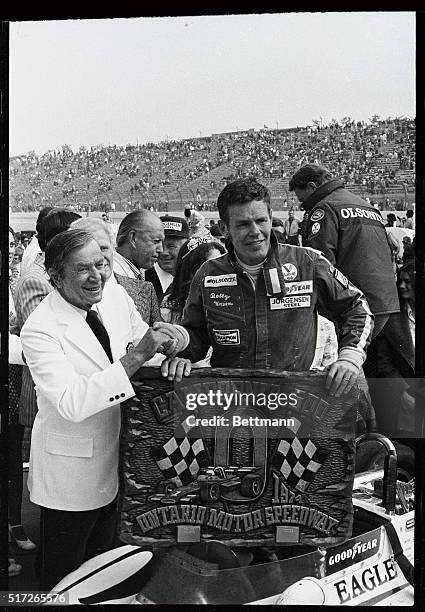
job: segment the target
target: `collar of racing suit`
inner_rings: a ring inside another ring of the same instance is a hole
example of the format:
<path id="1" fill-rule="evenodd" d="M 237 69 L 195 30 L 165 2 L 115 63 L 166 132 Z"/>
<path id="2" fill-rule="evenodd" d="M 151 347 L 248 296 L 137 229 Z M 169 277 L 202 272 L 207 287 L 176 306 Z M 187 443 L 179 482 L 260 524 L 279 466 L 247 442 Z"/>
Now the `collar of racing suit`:
<path id="1" fill-rule="evenodd" d="M 307 198 L 306 198 L 302 204 L 302 208 L 308 213 L 316 204 L 322 200 L 328 195 L 337 189 L 344 187 L 344 182 L 340 179 L 332 179 L 321 185 Z"/>
<path id="2" fill-rule="evenodd" d="M 266 259 L 262 267 L 262 271 L 266 287 L 267 294 L 271 296 L 281 298 L 286 295 L 286 288 L 282 270 L 282 266 L 279 255 L 279 244 L 275 235 L 272 231 L 270 234 L 270 248 Z M 231 266 L 240 274 L 246 274 L 246 273 L 237 261 L 236 256 L 232 242 L 229 240 L 225 243 L 228 251 L 228 256 Z"/>

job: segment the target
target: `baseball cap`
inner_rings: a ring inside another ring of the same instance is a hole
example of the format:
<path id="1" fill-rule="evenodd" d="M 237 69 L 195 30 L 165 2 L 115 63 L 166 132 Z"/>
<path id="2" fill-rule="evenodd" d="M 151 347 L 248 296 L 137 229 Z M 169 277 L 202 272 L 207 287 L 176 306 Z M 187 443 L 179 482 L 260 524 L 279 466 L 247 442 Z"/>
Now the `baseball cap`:
<path id="1" fill-rule="evenodd" d="M 189 238 L 189 227 L 187 221 L 181 217 L 171 216 L 165 215 L 167 216 L 159 217 L 163 224 L 164 232 L 166 237 Z"/>

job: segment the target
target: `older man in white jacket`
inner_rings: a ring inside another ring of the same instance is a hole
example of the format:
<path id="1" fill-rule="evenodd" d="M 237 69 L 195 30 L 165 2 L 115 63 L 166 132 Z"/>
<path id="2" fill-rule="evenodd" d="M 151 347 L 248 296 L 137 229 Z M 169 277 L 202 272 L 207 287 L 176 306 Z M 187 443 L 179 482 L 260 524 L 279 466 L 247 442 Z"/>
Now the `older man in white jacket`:
<path id="1" fill-rule="evenodd" d="M 164 334 L 154 331 L 142 320 L 131 299 L 122 287 L 114 283 L 106 283 L 110 269 L 104 265 L 104 258 L 98 244 L 89 233 L 81 230 L 70 230 L 57 235 L 46 247 L 45 265 L 55 290 L 44 299 L 28 318 L 21 332 L 23 351 L 36 386 L 38 411 L 33 427 L 28 485 L 31 500 L 41 507 L 41 540 L 39 566 L 42 590 L 50 589 L 64 576 L 78 567 L 86 559 L 112 547 L 116 525 L 116 502 L 118 490 L 118 458 L 120 419 L 120 403 L 134 395 L 130 378 L 141 365 L 161 365 L 162 375 L 178 380 L 190 372 L 190 362 L 176 358 L 172 359 L 158 353 L 172 354 L 175 348 Z M 100 340 L 88 323 L 94 310 L 96 323 L 106 338 Z"/>

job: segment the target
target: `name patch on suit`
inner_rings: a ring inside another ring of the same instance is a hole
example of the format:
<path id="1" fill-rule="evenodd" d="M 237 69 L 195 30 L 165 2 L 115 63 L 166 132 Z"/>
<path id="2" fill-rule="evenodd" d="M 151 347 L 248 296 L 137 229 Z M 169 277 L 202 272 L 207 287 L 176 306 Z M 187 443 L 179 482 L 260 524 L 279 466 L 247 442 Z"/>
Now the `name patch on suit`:
<path id="1" fill-rule="evenodd" d="M 218 307 L 233 307 L 234 303 L 232 299 L 231 298 L 230 294 L 222 293 L 224 292 L 211 291 L 210 296 L 210 298 L 213 304 Z"/>
<path id="2" fill-rule="evenodd" d="M 227 345 L 240 345 L 240 332 L 238 329 L 226 330 L 219 330 L 213 329 L 215 339 L 218 344 Z"/>
<path id="3" fill-rule="evenodd" d="M 226 274 L 224 275 L 210 276 L 206 276 L 204 280 L 204 286 L 207 287 L 232 286 L 237 286 L 237 278 L 236 274 Z"/>
<path id="4" fill-rule="evenodd" d="M 311 295 L 301 295 L 299 296 L 288 296 L 281 298 L 270 298 L 270 309 L 273 310 L 282 309 L 286 309 L 305 308 L 310 307 L 311 303 Z"/>
<path id="5" fill-rule="evenodd" d="M 286 294 L 289 295 L 304 293 L 312 293 L 313 289 L 313 280 L 305 280 L 307 281 L 288 282 L 285 284 L 286 290 Z"/>

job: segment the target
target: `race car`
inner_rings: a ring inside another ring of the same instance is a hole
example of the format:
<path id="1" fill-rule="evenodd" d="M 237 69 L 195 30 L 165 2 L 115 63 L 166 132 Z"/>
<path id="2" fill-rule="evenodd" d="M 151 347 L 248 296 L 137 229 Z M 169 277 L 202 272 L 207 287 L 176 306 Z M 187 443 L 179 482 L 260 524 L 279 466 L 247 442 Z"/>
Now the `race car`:
<path id="1" fill-rule="evenodd" d="M 354 606 L 413 605 L 414 517 L 414 481 L 400 482 L 397 478 L 397 453 L 394 445 L 386 438 L 378 434 L 366 434 L 357 441 L 358 448 L 363 442 L 378 441 L 386 452 L 384 467 L 355 474 L 353 493 L 354 515 L 352 536 L 346 542 L 330 548 L 285 546 L 270 550 L 232 549 L 222 542 L 206 541 L 183 547 L 177 547 L 152 553 L 141 547 L 127 545 L 113 550 L 87 562 L 60 582 L 53 591 L 66 595 L 70 603 L 90 604 L 119 603 L 191 604 L 326 605 Z"/>
<path id="2" fill-rule="evenodd" d="M 157 493 L 149 497 L 149 501 L 159 501 L 163 504 L 170 504 L 192 502 L 198 498 L 203 502 L 214 502 L 221 499 L 234 502 L 245 502 L 259 496 L 263 490 L 262 468 L 251 466 L 242 467 L 236 466 L 211 466 L 201 469 L 196 480 L 184 486 L 179 487 L 171 480 L 158 482 Z"/>

